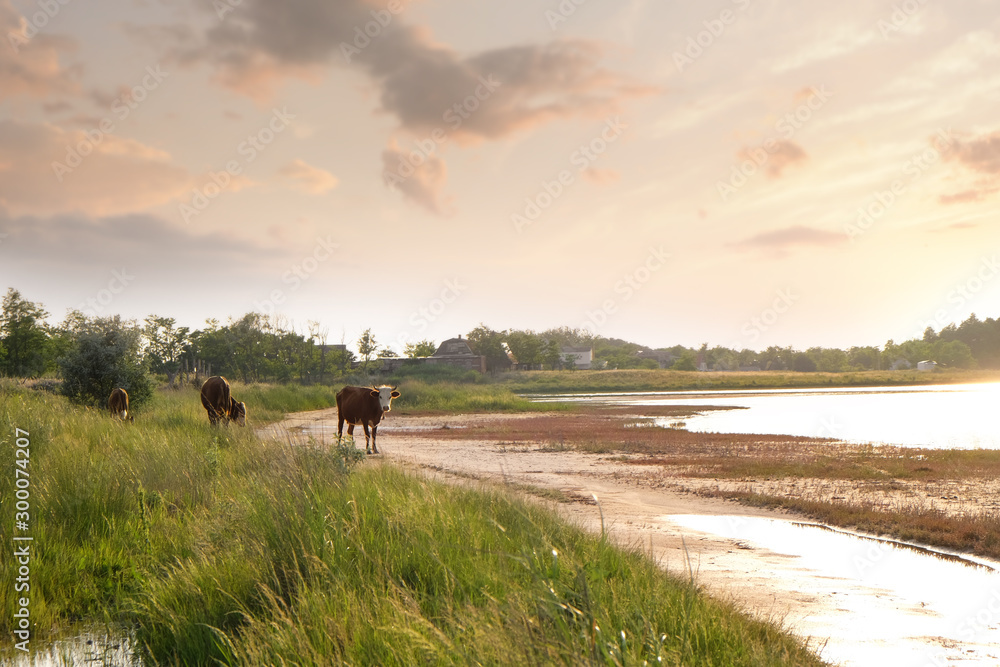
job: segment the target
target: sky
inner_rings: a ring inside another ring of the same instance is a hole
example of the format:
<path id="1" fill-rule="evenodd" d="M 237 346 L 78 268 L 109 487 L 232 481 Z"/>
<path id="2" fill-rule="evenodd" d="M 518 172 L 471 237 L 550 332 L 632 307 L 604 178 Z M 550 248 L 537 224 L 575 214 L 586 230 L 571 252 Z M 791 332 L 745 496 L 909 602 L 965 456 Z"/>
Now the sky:
<path id="1" fill-rule="evenodd" d="M 450 338 L 484 324 L 495 329 L 578 328 L 655 347 L 713 345 L 743 348 L 879 345 L 965 320 L 1000 316 L 1000 14 L 989 0 L 800 3 L 771 1 L 443 0 L 0 0 L 0 285 L 44 306 L 57 324 L 74 308 L 93 316 L 166 316 L 194 329 L 257 310 L 304 332 L 314 321 L 331 342 L 353 343 L 369 327 L 382 347 Z"/>

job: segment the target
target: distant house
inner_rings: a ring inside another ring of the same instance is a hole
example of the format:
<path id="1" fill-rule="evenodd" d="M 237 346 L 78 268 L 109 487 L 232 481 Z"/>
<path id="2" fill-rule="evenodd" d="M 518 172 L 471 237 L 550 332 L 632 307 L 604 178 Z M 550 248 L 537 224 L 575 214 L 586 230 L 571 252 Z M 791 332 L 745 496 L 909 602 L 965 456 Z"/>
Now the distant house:
<path id="1" fill-rule="evenodd" d="M 576 369 L 588 369 L 592 368 L 593 360 L 593 347 L 563 347 L 561 350 L 561 356 L 567 363 L 571 363 Z"/>
<path id="2" fill-rule="evenodd" d="M 486 373 L 486 360 L 485 356 L 475 354 L 469 346 L 466 340 L 460 336 L 457 338 L 449 339 L 443 342 L 432 356 L 424 358 L 424 363 L 433 364 L 444 364 Z"/>
<path id="3" fill-rule="evenodd" d="M 937 362 L 930 360 L 926 360 L 918 362 L 917 367 L 917 371 L 932 371 L 938 366 Z"/>
<path id="4" fill-rule="evenodd" d="M 398 357 L 379 357 L 377 361 L 382 372 L 393 372 L 405 367 L 424 364 L 440 364 L 478 371 L 482 373 L 486 372 L 485 357 L 473 353 L 466 340 L 459 337 L 443 341 L 433 355 L 429 357 L 406 358 Z M 352 363 L 352 368 L 359 368 L 363 362 L 356 361 Z"/>

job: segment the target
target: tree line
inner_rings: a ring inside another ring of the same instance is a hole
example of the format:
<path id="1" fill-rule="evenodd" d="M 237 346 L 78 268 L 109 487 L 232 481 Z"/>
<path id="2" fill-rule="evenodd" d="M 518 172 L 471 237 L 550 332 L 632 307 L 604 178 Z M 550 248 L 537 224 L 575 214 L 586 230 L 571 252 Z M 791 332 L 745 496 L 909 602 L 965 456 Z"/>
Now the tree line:
<path id="1" fill-rule="evenodd" d="M 106 354 L 133 354 L 144 372 L 166 376 L 170 383 L 186 367 L 192 370 L 198 361 L 216 373 L 244 382 L 278 382 L 325 383 L 347 374 L 357 362 L 366 370 L 377 369 L 380 358 L 399 356 L 395 350 L 380 346 L 369 328 L 355 343 L 356 354 L 347 344 L 330 345 L 328 331 L 313 321 L 301 332 L 280 317 L 251 312 L 225 323 L 210 318 L 200 330 L 177 325 L 175 318 L 149 314 L 142 322 L 114 317 L 90 317 L 72 310 L 60 325 L 47 324 L 48 313 L 41 304 L 27 300 L 13 287 L 4 295 L 0 316 L 0 376 L 37 377 L 47 374 L 64 376 L 76 366 L 100 363 L 99 347 L 104 345 Z M 959 368 L 1000 368 L 1000 319 L 979 320 L 974 314 L 959 325 L 949 325 L 936 332 L 930 326 L 921 337 L 899 343 L 889 340 L 882 346 L 863 346 L 846 349 L 814 347 L 804 350 L 773 346 L 761 351 L 717 346 L 651 348 L 624 340 L 599 336 L 584 329 L 558 328 L 540 332 L 513 329 L 496 331 L 483 323 L 465 335 L 472 351 L 485 357 L 488 371 L 497 372 L 512 369 L 568 369 L 576 365 L 565 351 L 570 348 L 593 349 L 592 369 L 669 368 L 676 370 L 767 370 L 844 372 L 858 370 L 886 370 L 914 366 L 921 360 L 933 360 L 944 366 Z M 430 339 L 408 344 L 403 353 L 409 357 L 429 357 L 438 347 Z M 81 360 L 81 345 L 94 347 L 89 361 Z"/>

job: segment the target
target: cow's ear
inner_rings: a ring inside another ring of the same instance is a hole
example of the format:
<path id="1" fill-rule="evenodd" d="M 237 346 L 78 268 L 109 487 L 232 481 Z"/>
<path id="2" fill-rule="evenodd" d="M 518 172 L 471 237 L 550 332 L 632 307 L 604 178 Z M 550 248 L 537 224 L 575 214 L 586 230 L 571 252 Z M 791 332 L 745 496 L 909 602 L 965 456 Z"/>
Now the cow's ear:
<path id="1" fill-rule="evenodd" d="M 391 391 L 391 398 L 398 398 L 400 395 L 401 394 L 397 391 L 393 391 L 392 393 Z"/>
<path id="2" fill-rule="evenodd" d="M 380 394 L 379 390 L 373 389 L 370 391 L 370 395 L 374 397 L 378 397 Z"/>

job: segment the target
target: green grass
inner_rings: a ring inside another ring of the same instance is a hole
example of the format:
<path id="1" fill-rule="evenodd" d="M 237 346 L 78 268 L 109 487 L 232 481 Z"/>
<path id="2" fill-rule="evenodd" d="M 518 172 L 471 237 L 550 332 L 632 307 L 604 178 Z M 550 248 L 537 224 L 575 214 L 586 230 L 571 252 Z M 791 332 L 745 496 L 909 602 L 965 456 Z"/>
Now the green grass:
<path id="1" fill-rule="evenodd" d="M 417 380 L 409 380 L 398 385 L 402 396 L 393 402 L 393 409 L 405 414 L 420 413 L 434 413 L 439 414 L 497 412 L 536 412 L 573 409 L 568 404 L 538 403 L 518 395 L 510 388 L 505 386 L 444 383 L 431 384 Z"/>
<path id="2" fill-rule="evenodd" d="M 249 428 L 211 428 L 194 390 L 160 391 L 132 424 L 116 422 L 100 411 L 74 408 L 58 395 L 0 384 L 0 421 L 10 430 L 0 438 L 0 460 L 11 462 L 0 480 L 0 508 L 12 507 L 15 426 L 30 432 L 30 534 L 34 537 L 30 595 L 34 643 L 74 623 L 125 623 L 155 664 L 618 664 L 741 665 L 821 664 L 777 626 L 747 619 L 733 608 L 704 597 L 691 582 L 666 575 L 640 553 L 623 550 L 559 521 L 554 514 L 512 492 L 493 488 L 457 489 L 376 462 L 356 468 L 358 452 L 260 441 Z M 266 416 L 328 399 L 320 390 L 236 386 L 233 393 Z M 10 650 L 15 596 L 0 596 L 0 651 Z M 0 589 L 14 590 L 13 558 L 0 559 Z M 0 517 L 3 543 L 9 544 L 13 516 Z"/>
<path id="3" fill-rule="evenodd" d="M 540 404 L 518 395 L 508 387 L 490 384 L 469 384 L 450 381 L 430 382 L 406 378 L 397 384 L 401 397 L 393 400 L 392 409 L 402 414 L 431 414 L 547 411 L 572 409 L 565 404 Z M 303 385 L 244 384 L 232 381 L 232 396 L 247 404 L 248 418 L 252 424 L 259 425 L 279 421 L 288 413 L 336 407 L 336 393 L 348 382 L 331 385 Z M 200 406 L 199 389 L 191 385 L 172 390 L 164 389 L 158 392 L 153 401 L 152 415 L 163 415 L 176 423 L 180 413 L 189 416 L 198 414 L 207 421 L 205 410 Z M 141 420 L 144 415 L 137 413 L 137 419 Z"/>

